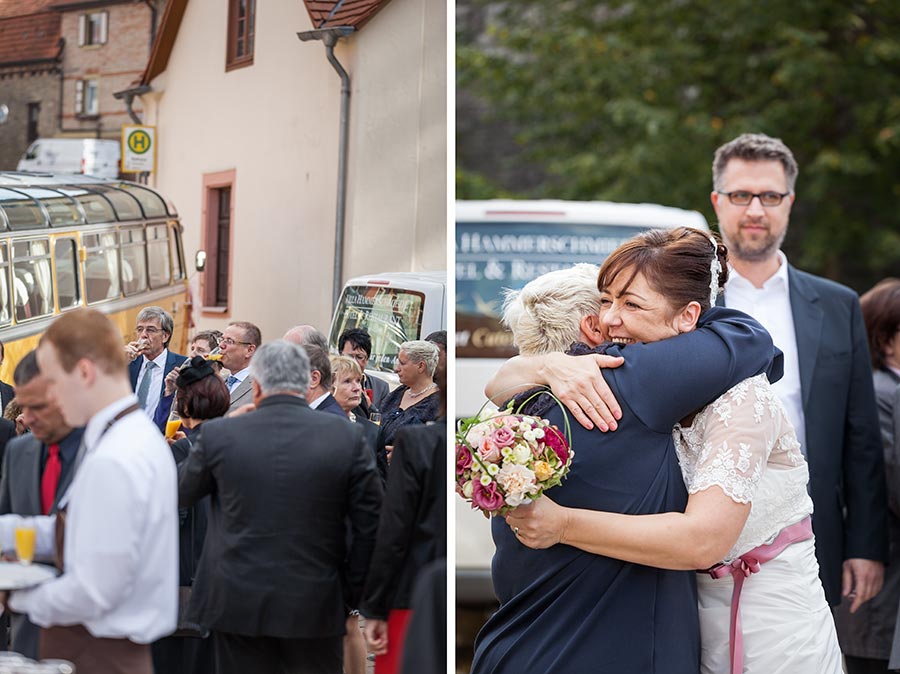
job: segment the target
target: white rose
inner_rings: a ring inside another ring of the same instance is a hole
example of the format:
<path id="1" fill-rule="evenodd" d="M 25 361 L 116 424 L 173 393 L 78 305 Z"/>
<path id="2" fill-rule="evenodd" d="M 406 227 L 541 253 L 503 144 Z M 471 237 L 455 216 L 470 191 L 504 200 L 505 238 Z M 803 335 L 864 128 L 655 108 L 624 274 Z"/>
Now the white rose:
<path id="1" fill-rule="evenodd" d="M 471 499 L 473 492 L 473 481 L 469 479 L 463 486 L 463 495 L 467 498 Z"/>
<path id="2" fill-rule="evenodd" d="M 532 453 L 529 446 L 519 443 L 513 449 L 513 461 L 517 464 L 526 464 L 532 457 Z"/>

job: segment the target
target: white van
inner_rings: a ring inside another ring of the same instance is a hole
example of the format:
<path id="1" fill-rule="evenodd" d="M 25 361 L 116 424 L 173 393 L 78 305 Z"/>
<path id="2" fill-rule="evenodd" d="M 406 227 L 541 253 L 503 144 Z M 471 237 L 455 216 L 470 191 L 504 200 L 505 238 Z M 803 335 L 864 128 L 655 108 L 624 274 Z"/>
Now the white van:
<path id="1" fill-rule="evenodd" d="M 17 171 L 31 171 L 53 173 L 84 174 L 99 177 L 116 179 L 119 175 L 120 159 L 120 144 L 118 140 L 87 138 L 46 138 L 36 140 L 30 145 L 17 165 Z"/>
<path id="2" fill-rule="evenodd" d="M 349 328 L 365 328 L 371 337 L 372 349 L 366 371 L 387 381 L 394 387 L 399 383 L 395 370 L 400 344 L 406 341 L 423 339 L 433 332 L 447 329 L 447 272 L 390 272 L 350 278 L 345 284 L 333 315 L 329 336 L 329 347 L 333 352 L 338 353 L 338 341 L 342 332 Z"/>

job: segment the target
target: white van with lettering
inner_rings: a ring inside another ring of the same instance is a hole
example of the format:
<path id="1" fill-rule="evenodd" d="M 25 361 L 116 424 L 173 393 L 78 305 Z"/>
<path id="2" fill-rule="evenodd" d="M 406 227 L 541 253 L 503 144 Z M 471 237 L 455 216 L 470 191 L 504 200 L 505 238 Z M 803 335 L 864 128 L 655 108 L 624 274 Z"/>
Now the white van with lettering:
<path id="1" fill-rule="evenodd" d="M 34 141 L 28 148 L 16 167 L 18 171 L 23 171 L 70 174 L 83 174 L 97 177 L 114 179 L 119 176 L 120 158 L 120 144 L 117 140 L 89 138 L 43 138 Z"/>
<path id="2" fill-rule="evenodd" d="M 488 201 L 456 201 L 456 417 L 476 415 L 484 402 L 484 386 L 503 361 L 517 354 L 510 334 L 500 323 L 504 288 L 518 289 L 537 276 L 581 262 L 599 264 L 624 241 L 646 229 L 687 226 L 708 230 L 708 224 L 700 212 L 649 204 L 632 204 L 601 202 L 492 200 Z M 488 520 L 472 509 L 461 499 L 456 500 L 456 529 L 457 603 L 473 608 L 494 602 L 490 576 L 490 564 L 494 549 Z"/>
<path id="3" fill-rule="evenodd" d="M 332 352 L 337 353 L 339 336 L 348 328 L 365 328 L 371 337 L 372 349 L 366 371 L 389 382 L 393 389 L 399 382 L 395 371 L 400 345 L 406 341 L 423 339 L 433 332 L 447 329 L 447 273 L 442 272 L 390 272 L 357 277 L 348 280 L 345 284 L 334 312 L 329 333 L 329 346 Z"/>

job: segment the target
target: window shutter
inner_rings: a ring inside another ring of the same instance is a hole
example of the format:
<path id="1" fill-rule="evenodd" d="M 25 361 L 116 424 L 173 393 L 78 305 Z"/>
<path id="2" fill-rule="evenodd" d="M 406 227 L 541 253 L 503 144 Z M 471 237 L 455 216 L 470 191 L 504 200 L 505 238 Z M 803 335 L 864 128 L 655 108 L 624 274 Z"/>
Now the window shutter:
<path id="1" fill-rule="evenodd" d="M 83 107 L 84 95 L 84 80 L 77 80 L 75 84 L 75 109 L 76 113 L 83 113 L 84 111 Z"/>
<path id="2" fill-rule="evenodd" d="M 98 44 L 106 44 L 107 40 L 108 12 L 105 11 L 100 14 L 99 31 L 99 35 Z"/>
<path id="3" fill-rule="evenodd" d="M 79 33 L 78 42 L 79 46 L 84 46 L 85 42 L 87 15 L 79 15 Z"/>

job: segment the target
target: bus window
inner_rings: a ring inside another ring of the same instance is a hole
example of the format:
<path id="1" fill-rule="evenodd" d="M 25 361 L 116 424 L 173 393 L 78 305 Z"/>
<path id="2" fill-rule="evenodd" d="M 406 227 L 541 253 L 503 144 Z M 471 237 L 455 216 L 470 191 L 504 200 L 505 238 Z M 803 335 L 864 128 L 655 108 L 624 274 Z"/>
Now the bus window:
<path id="1" fill-rule="evenodd" d="M 57 285 L 57 297 L 60 310 L 79 305 L 80 297 L 78 286 L 76 244 L 73 238 L 60 238 L 55 240 L 54 251 Z"/>
<path id="2" fill-rule="evenodd" d="M 51 265 L 48 238 L 38 240 L 18 241 L 13 244 L 13 274 L 16 320 L 20 321 L 47 315 L 53 313 Z"/>
<path id="3" fill-rule="evenodd" d="M 147 287 L 147 277 L 144 230 L 140 226 L 121 230 L 119 234 L 120 238 L 122 283 L 122 287 L 126 296 L 145 291 Z"/>
<path id="4" fill-rule="evenodd" d="M 50 225 L 54 227 L 63 227 L 84 224 L 84 218 L 73 199 L 55 190 L 40 188 L 21 188 L 22 192 L 35 199 L 42 202 L 50 218 Z"/>
<path id="5" fill-rule="evenodd" d="M 171 278 L 169 259 L 169 247 L 166 224 L 147 226 L 147 253 L 150 287 L 154 288 L 169 285 Z"/>
<path id="6" fill-rule="evenodd" d="M 346 286 L 338 303 L 329 342 L 336 344 L 341 333 L 348 328 L 363 327 L 368 331 L 371 338 L 372 346 L 368 368 L 379 371 L 394 372 L 400 347 L 403 342 L 419 338 L 423 314 L 424 294 L 403 289 L 377 286 Z"/>
<path id="7" fill-rule="evenodd" d="M 86 252 L 84 278 L 86 299 L 88 303 L 94 303 L 120 296 L 119 266 L 115 231 L 108 232 L 84 234 L 82 240 Z"/>
<path id="8" fill-rule="evenodd" d="M 81 205 L 85 213 L 88 224 L 111 222 L 115 221 L 115 214 L 110 204 L 101 196 L 97 194 L 80 190 L 63 190 L 72 195 Z"/>
<path id="9" fill-rule="evenodd" d="M 165 204 L 161 198 L 155 192 L 132 184 L 122 183 L 117 185 L 117 187 L 127 192 L 138 200 L 146 218 L 167 217 L 167 212 Z"/>
<path id="10" fill-rule="evenodd" d="M 173 279 L 178 280 L 184 279 L 185 275 L 183 265 L 182 244 L 179 227 L 177 224 L 172 226 L 172 230 L 170 234 L 170 238 Z"/>
<path id="11" fill-rule="evenodd" d="M 47 226 L 44 214 L 37 202 L 19 192 L 0 188 L 0 206 L 6 214 L 11 230 L 42 228 Z"/>
<path id="12" fill-rule="evenodd" d="M 104 185 L 92 185 L 91 189 L 101 194 L 111 202 L 116 214 L 117 218 L 122 221 L 142 219 L 142 215 L 140 205 L 136 199 L 123 191 Z"/>
<path id="13" fill-rule="evenodd" d="M 6 324 L 10 322 L 11 318 L 9 283 L 9 263 L 7 251 L 7 244 L 4 242 L 0 244 L 0 324 Z"/>

